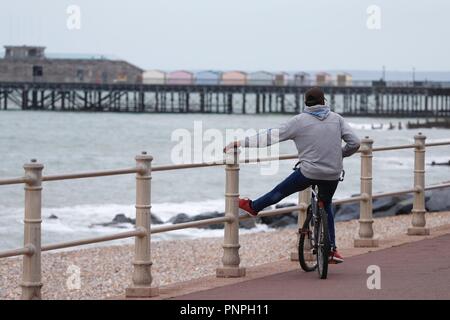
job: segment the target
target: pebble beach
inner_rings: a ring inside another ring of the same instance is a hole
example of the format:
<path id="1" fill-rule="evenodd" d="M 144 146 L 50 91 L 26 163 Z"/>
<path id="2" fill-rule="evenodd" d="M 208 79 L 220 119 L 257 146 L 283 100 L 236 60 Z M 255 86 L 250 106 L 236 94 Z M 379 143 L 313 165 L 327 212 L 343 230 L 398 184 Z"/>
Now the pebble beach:
<path id="1" fill-rule="evenodd" d="M 122 295 L 126 287 L 130 284 L 134 251 L 133 245 L 112 245 L 93 248 L 54 252 L 47 252 L 42 254 L 42 270 L 43 278 L 42 299 L 103 299 Z M 153 273 L 155 285 L 160 286 L 193 279 L 214 274 L 217 267 L 221 264 L 223 238 L 203 238 L 199 239 L 154 241 L 152 245 Z M 286 228 L 277 230 L 240 235 L 240 247 L 241 265 L 249 267 L 277 261 L 289 258 L 296 245 L 296 228 Z M 20 257 L 1 259 L 0 270 L 0 299 L 20 299 L 20 281 L 22 266 Z M 373 224 L 375 233 L 380 239 L 384 239 L 405 233 L 411 222 L 411 215 L 402 215 L 393 217 L 377 218 Z M 358 220 L 336 223 L 336 235 L 339 248 L 352 248 L 353 240 L 358 230 Z M 427 213 L 427 226 L 432 228 L 450 224 L 450 212 Z M 79 288 L 73 288 L 73 273 L 79 271 L 80 277 Z"/>

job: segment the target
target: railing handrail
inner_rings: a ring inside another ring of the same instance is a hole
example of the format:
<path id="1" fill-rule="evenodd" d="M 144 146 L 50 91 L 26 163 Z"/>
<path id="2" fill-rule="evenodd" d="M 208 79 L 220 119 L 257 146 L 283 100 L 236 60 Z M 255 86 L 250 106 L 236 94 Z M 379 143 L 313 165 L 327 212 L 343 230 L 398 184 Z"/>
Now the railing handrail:
<path id="1" fill-rule="evenodd" d="M 42 177 L 42 181 L 54 181 L 67 180 L 108 176 L 132 174 L 137 172 L 140 168 L 126 168 L 122 169 L 105 170 L 97 171 L 63 174 L 59 174 L 44 176 Z M 153 166 L 152 171 L 153 172 L 197 168 L 219 166 L 226 165 L 225 159 L 208 162 L 180 164 L 169 164 Z M 277 161 L 297 159 L 299 154 L 284 154 L 275 156 L 249 159 L 239 159 L 240 164 L 256 163 L 272 161 Z M 410 149 L 415 147 L 415 144 L 408 144 L 404 145 L 399 145 L 375 147 L 371 150 L 374 152 L 399 150 L 400 149 Z M 27 179 L 26 177 L 16 177 L 18 178 L 0 179 L 0 185 L 9 185 L 26 183 Z M 426 143 L 425 146 L 430 147 L 450 145 L 450 141 L 441 141 L 443 142 Z M 362 152 L 359 149 L 357 153 Z"/>
<path id="2" fill-rule="evenodd" d="M 26 182 L 26 178 L 24 177 L 21 177 L 17 178 L 12 178 L 4 179 L 0 180 L 0 185 L 7 185 L 22 184 Z"/>
<path id="3" fill-rule="evenodd" d="M 128 238 L 133 237 L 139 237 L 145 235 L 146 231 L 139 228 L 135 228 L 137 229 L 129 231 L 119 233 L 111 234 L 103 236 L 88 238 L 77 240 L 58 243 L 53 244 L 43 245 L 41 251 L 47 251 L 66 248 L 76 246 L 89 244 L 109 241 Z"/>
<path id="4" fill-rule="evenodd" d="M 105 170 L 100 171 L 90 172 L 85 172 L 68 174 L 52 175 L 42 177 L 42 181 L 52 181 L 69 180 L 74 179 L 89 178 L 107 176 L 121 175 L 132 174 L 138 172 L 140 168 L 127 168 L 123 169 Z"/>

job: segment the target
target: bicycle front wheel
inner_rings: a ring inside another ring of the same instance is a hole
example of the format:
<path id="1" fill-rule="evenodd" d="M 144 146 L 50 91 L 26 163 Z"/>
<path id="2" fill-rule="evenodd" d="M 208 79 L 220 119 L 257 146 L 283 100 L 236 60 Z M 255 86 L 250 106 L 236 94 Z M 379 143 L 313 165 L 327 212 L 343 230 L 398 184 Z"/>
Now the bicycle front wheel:
<path id="1" fill-rule="evenodd" d="M 310 272 L 315 270 L 317 266 L 317 260 L 314 255 L 315 243 L 314 234 L 313 230 L 314 230 L 313 216 L 311 211 L 311 207 L 309 207 L 307 216 L 302 228 L 299 231 L 298 256 L 300 265 L 303 270 L 307 272 Z"/>
<path id="2" fill-rule="evenodd" d="M 317 227 L 318 227 L 317 238 L 318 238 L 317 259 L 317 267 L 320 279 L 326 279 L 327 277 L 329 257 L 331 248 L 330 243 L 328 225 L 328 217 L 326 212 L 323 208 L 319 208 L 319 214 L 320 220 Z"/>

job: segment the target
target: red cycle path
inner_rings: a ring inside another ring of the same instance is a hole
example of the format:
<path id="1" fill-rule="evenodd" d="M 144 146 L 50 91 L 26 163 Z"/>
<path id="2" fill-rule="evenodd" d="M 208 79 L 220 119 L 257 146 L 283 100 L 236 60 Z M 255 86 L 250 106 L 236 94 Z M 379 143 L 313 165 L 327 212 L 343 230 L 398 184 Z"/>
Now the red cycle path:
<path id="1" fill-rule="evenodd" d="M 319 280 L 317 272 L 306 273 L 300 270 L 296 270 L 198 292 L 176 297 L 175 299 L 202 300 L 206 299 L 219 300 L 235 299 L 240 300 L 278 300 L 329 299 L 450 299 L 450 234 L 431 239 L 427 239 L 348 258 L 341 265 L 330 265 L 328 279 L 324 280 Z M 381 289 L 368 290 L 367 279 L 372 275 L 367 273 L 367 268 L 372 265 L 380 266 L 381 275 Z"/>

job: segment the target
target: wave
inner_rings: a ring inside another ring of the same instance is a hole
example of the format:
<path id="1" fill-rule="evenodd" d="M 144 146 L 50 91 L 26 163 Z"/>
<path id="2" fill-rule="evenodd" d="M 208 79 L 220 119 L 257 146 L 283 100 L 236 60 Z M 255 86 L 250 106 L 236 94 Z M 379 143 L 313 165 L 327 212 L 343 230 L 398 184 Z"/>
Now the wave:
<path id="1" fill-rule="evenodd" d="M 389 123 L 358 123 L 348 122 L 349 126 L 353 129 L 358 130 L 369 130 L 388 131 L 389 129 Z"/>
<path id="2" fill-rule="evenodd" d="M 135 208 L 134 204 L 127 205 L 119 204 L 95 204 L 91 205 L 78 205 L 67 207 L 42 208 L 42 213 L 43 221 L 42 226 L 43 236 L 47 235 L 59 242 L 58 235 L 64 236 L 60 238 L 77 238 L 77 236 L 93 236 L 129 230 L 134 229 L 134 225 L 126 223 L 113 226 L 102 226 L 98 224 L 111 222 L 115 215 L 122 213 L 131 218 L 135 218 Z M 169 224 L 169 219 L 180 213 L 186 213 L 189 217 L 202 213 L 215 211 L 224 212 L 224 199 L 213 199 L 199 202 L 192 201 L 177 203 L 158 203 L 152 204 L 152 213 L 162 220 L 165 226 Z M 12 233 L 21 234 L 23 226 L 23 208 L 9 208 L 4 206 L 0 206 L 0 213 L 4 222 L 0 227 L 0 235 L 7 237 Z M 205 229 L 190 228 L 154 235 L 155 240 L 173 239 L 182 238 L 215 237 L 223 235 L 223 230 L 219 229 L 215 230 Z M 257 225 L 257 227 L 249 230 L 242 230 L 242 233 L 263 231 L 268 229 L 266 225 Z"/>
<path id="3" fill-rule="evenodd" d="M 450 140 L 447 138 L 427 138 L 426 143 L 436 143 L 447 142 Z"/>
<path id="4" fill-rule="evenodd" d="M 43 243 L 51 243 L 105 235 L 134 229 L 132 224 L 125 223 L 112 226 L 93 226 L 93 224 L 110 222 L 116 214 L 123 213 L 129 217 L 135 218 L 135 205 L 109 204 L 96 204 L 94 205 L 78 205 L 70 207 L 48 208 L 42 208 L 43 221 L 42 226 Z M 163 225 L 169 225 L 168 219 L 182 212 L 191 216 L 210 211 L 223 211 L 224 205 L 224 199 L 206 200 L 202 202 L 162 203 L 153 204 L 152 212 L 165 222 Z M 23 223 L 23 208 L 8 208 L 1 205 L 0 212 L 4 222 L 0 226 L 0 239 L 6 240 L 0 242 L 0 250 L 18 247 L 22 243 Z M 213 237 L 223 237 L 224 229 L 211 229 L 189 228 L 152 235 L 152 239 L 156 241 Z M 255 228 L 249 229 L 241 229 L 240 234 L 246 234 L 264 231 L 269 232 L 274 230 L 263 224 L 257 224 Z M 132 244 L 134 239 L 123 239 L 110 242 L 88 245 L 87 247 L 110 245 Z M 72 250 L 77 248 L 67 249 Z"/>

